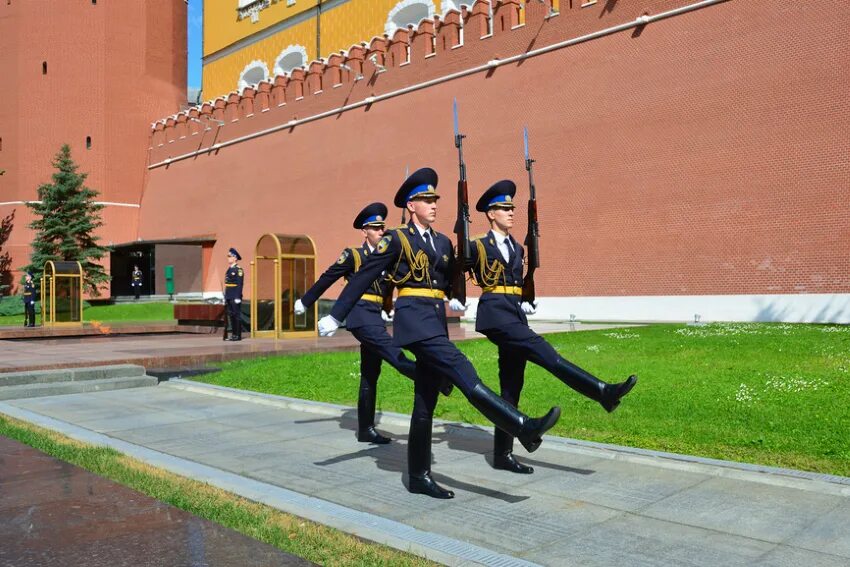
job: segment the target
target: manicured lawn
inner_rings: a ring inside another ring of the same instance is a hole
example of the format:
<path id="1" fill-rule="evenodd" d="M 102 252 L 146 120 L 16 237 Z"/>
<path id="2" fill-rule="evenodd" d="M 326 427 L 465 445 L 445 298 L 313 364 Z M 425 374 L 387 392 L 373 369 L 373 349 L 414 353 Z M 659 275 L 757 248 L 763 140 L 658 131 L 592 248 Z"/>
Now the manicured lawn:
<path id="1" fill-rule="evenodd" d="M 639 383 L 617 411 L 609 415 L 595 403 L 578 395 L 540 368 L 529 364 L 521 408 L 529 414 L 540 415 L 552 405 L 562 406 L 562 419 L 550 433 L 562 436 L 688 454 L 850 476 L 850 326 L 771 324 L 716 324 L 699 327 L 679 325 L 655 325 L 628 329 L 554 334 L 546 337 L 564 357 L 609 381 L 621 381 L 630 373 L 639 374 Z M 357 352 L 305 355 L 236 361 L 224 364 L 222 372 L 195 378 L 214 384 L 300 398 L 355 405 L 360 372 Z M 412 389 L 409 381 L 385 364 L 378 393 L 379 409 L 410 414 L 412 407 Z M 490 386 L 498 390 L 496 348 L 485 339 L 458 343 Z M 484 424 L 488 423 L 457 390 L 448 400 L 441 396 L 436 413 L 439 418 Z"/>
<path id="2" fill-rule="evenodd" d="M 435 563 L 380 545 L 364 541 L 339 531 L 280 512 L 270 507 L 255 503 L 200 482 L 178 476 L 153 468 L 110 449 L 82 444 L 55 433 L 26 424 L 0 415 L 0 434 L 19 441 L 57 458 L 66 461 L 196 515 L 233 529 L 244 534 L 321 565 L 346 566 L 431 566 Z"/>
<path id="3" fill-rule="evenodd" d="M 173 321 L 173 307 L 171 303 L 164 302 L 162 303 L 147 303 L 104 305 L 92 306 L 84 309 L 83 319 L 87 322 L 120 322 Z M 23 314 L 13 316 L 0 316 L 0 325 L 23 325 Z M 41 323 L 41 311 L 37 309 L 36 315 L 37 323 Z"/>

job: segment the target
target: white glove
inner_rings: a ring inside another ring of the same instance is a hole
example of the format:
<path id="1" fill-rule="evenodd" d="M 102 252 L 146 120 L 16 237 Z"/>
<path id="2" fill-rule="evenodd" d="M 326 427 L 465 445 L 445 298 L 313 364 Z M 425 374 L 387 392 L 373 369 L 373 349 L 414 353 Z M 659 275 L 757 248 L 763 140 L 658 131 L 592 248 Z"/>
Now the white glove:
<path id="1" fill-rule="evenodd" d="M 391 320 L 393 311 L 389 314 L 388 314 L 382 309 L 380 313 L 382 318 L 384 322 L 388 322 Z"/>
<path id="2" fill-rule="evenodd" d="M 340 322 L 338 321 L 330 315 L 325 315 L 327 316 L 321 318 L 318 322 L 318 329 L 319 335 L 324 337 L 327 336 L 329 337 L 333 335 L 339 327 Z"/>
<path id="3" fill-rule="evenodd" d="M 458 299 L 452 298 L 449 302 L 449 306 L 451 310 L 455 311 L 466 312 L 467 306 L 460 302 Z"/>
<path id="4" fill-rule="evenodd" d="M 241 304 L 242 300 L 240 299 L 235 299 L 234 302 L 236 304 Z"/>
<path id="5" fill-rule="evenodd" d="M 535 313 L 536 311 L 536 306 L 533 304 L 529 302 L 521 302 L 521 306 L 520 304 L 521 309 L 526 315 L 530 315 Z"/>
<path id="6" fill-rule="evenodd" d="M 297 315 L 303 315 L 306 311 L 306 309 L 300 299 L 297 299 L 294 305 L 294 314 Z"/>

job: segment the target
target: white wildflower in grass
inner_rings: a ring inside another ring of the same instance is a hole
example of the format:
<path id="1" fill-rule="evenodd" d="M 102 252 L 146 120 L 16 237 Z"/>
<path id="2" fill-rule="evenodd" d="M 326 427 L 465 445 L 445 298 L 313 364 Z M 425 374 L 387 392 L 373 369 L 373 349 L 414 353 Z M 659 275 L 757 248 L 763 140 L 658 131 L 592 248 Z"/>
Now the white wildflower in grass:
<path id="1" fill-rule="evenodd" d="M 358 372 L 350 372 L 349 375 L 350 378 L 359 379 L 360 377 L 360 373 Z"/>
<path id="2" fill-rule="evenodd" d="M 586 347 L 586 350 L 592 352 L 596 353 L 600 352 L 600 347 L 597 345 L 590 345 Z"/>
<path id="3" fill-rule="evenodd" d="M 830 384 L 822 378 L 805 378 L 796 374 L 795 376 L 768 376 L 765 385 L 765 390 L 771 390 L 784 393 L 797 393 L 807 391 L 815 391 Z"/>
<path id="4" fill-rule="evenodd" d="M 753 388 L 750 388 L 746 383 L 741 383 L 737 391 L 734 396 L 735 401 L 742 404 L 747 405 L 755 403 L 758 399 L 758 395 Z"/>
<path id="5" fill-rule="evenodd" d="M 610 332 L 608 333 L 603 333 L 604 336 L 619 340 L 634 339 L 638 338 L 641 336 L 635 333 L 623 332 Z"/>
<path id="6" fill-rule="evenodd" d="M 833 333 L 850 332 L 850 325 L 827 325 L 818 327 L 821 332 L 828 333 Z"/>

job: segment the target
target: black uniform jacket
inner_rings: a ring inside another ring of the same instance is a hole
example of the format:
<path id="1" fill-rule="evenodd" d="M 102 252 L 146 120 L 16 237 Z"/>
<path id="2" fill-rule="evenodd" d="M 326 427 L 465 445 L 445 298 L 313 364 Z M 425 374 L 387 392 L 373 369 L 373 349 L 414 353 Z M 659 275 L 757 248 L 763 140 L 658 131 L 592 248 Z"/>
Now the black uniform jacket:
<path id="1" fill-rule="evenodd" d="M 472 270 L 477 283 L 481 286 L 483 291 L 477 307 L 476 326 L 477 331 L 503 327 L 509 324 L 518 322 L 527 325 L 527 318 L 520 308 L 521 296 L 512 294 L 486 292 L 488 287 L 485 283 L 506 287 L 522 287 L 523 279 L 523 264 L 524 248 L 510 236 L 515 252 L 506 263 L 498 248 L 496 239 L 491 231 L 483 236 L 472 240 L 471 247 L 473 262 Z"/>
<path id="2" fill-rule="evenodd" d="M 371 254 L 368 246 L 365 242 L 361 247 L 346 248 L 341 254 L 338 260 L 325 271 L 316 282 L 304 295 L 301 300 L 305 308 L 310 308 L 328 288 L 340 278 L 350 279 L 361 267 Z M 376 301 L 360 299 L 352 308 L 346 319 L 346 327 L 351 329 L 374 325 L 386 326 L 381 316 L 382 303 Z M 384 275 L 380 275 L 367 289 L 365 293 L 371 296 L 384 298 L 387 293 L 391 293 L 391 287 Z"/>
<path id="3" fill-rule="evenodd" d="M 25 282 L 23 289 L 23 301 L 25 305 L 33 304 L 36 299 L 36 291 L 35 286 L 33 282 Z"/>
<path id="4" fill-rule="evenodd" d="M 235 265 L 228 268 L 225 277 L 225 299 L 242 299 L 244 276 L 243 270 L 239 265 Z"/>
<path id="5" fill-rule="evenodd" d="M 393 330 L 393 341 L 396 346 L 403 346 L 447 333 L 445 308 L 443 298 L 412 296 L 404 296 L 404 290 L 409 288 L 448 295 L 450 291 L 450 278 L 454 262 L 452 242 L 444 235 L 431 231 L 436 251 L 427 245 L 412 222 L 388 231 L 358 272 L 352 276 L 330 313 L 337 320 L 342 321 L 374 280 L 385 272 L 399 290 L 399 296 L 396 302 Z"/>

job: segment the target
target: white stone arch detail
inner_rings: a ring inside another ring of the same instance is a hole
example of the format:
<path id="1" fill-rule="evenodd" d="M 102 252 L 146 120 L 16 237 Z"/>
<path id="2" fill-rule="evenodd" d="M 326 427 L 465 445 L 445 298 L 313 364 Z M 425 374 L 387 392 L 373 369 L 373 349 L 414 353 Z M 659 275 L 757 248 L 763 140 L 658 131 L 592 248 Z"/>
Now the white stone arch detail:
<path id="1" fill-rule="evenodd" d="M 473 1 L 455 0 L 442 0 L 441 5 L 441 14 L 444 15 L 451 9 L 454 9 L 460 11 L 462 6 L 466 6 L 469 8 L 471 8 L 474 2 Z"/>
<path id="2" fill-rule="evenodd" d="M 258 60 L 253 60 L 245 66 L 240 74 L 237 87 L 239 91 L 243 90 L 245 87 L 254 85 L 269 78 L 269 72 L 268 67 L 265 62 Z"/>
<path id="3" fill-rule="evenodd" d="M 406 27 L 411 24 L 415 27 L 424 19 L 434 18 L 435 12 L 433 0 L 401 0 L 389 11 L 385 27 L 385 33 L 391 36 L 397 29 Z"/>
<path id="4" fill-rule="evenodd" d="M 293 69 L 307 65 L 308 58 L 307 51 L 305 47 L 301 45 L 290 45 L 279 54 L 275 61 L 274 72 L 275 76 L 280 75 L 288 75 Z"/>

